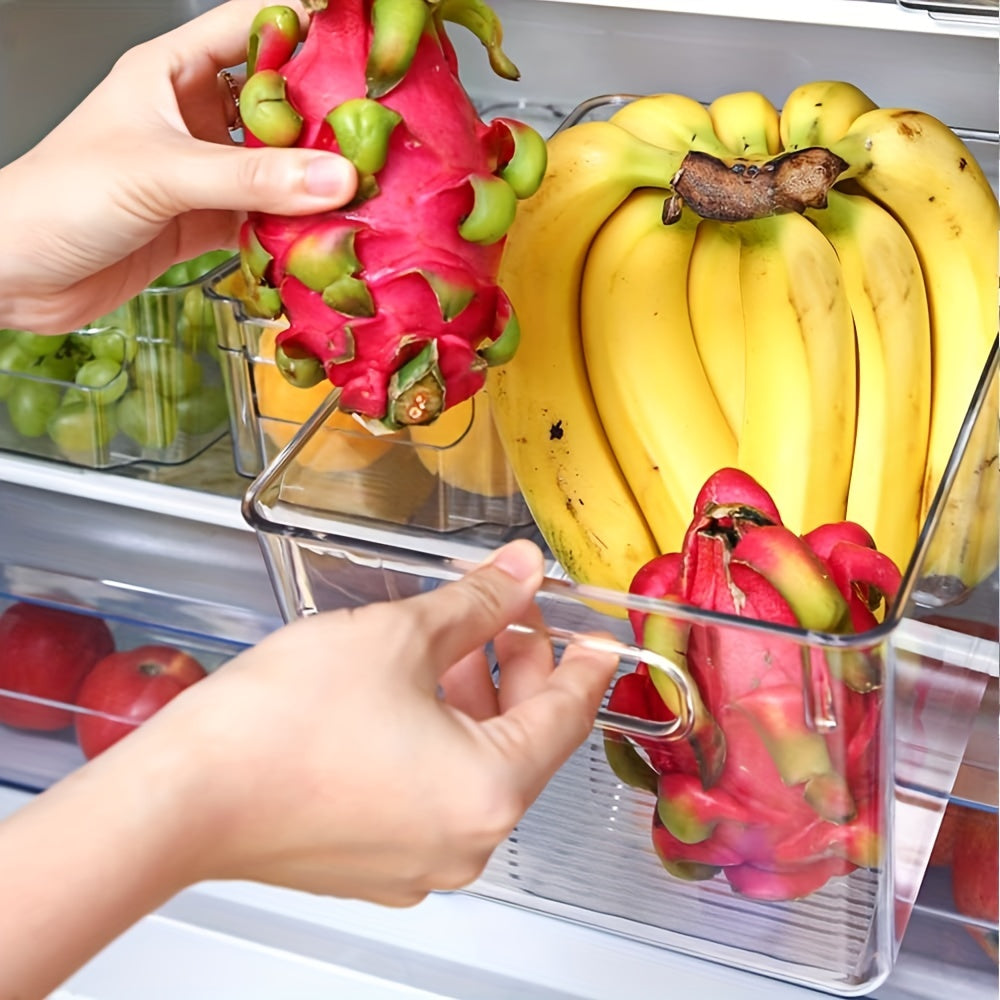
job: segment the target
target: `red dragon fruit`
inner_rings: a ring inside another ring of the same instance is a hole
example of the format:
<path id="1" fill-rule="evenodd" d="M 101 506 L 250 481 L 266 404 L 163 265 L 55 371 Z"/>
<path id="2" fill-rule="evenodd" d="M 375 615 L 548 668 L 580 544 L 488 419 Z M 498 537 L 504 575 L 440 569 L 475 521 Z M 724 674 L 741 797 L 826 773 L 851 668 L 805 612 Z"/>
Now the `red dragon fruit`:
<path id="1" fill-rule="evenodd" d="M 701 881 L 721 872 L 735 892 L 763 900 L 786 900 L 810 894 L 837 876 L 881 863 L 880 737 L 882 732 L 881 666 L 875 639 L 871 649 L 810 642 L 802 633 L 853 634 L 877 627 L 879 611 L 894 600 L 901 574 L 861 526 L 848 522 L 824 525 L 801 538 L 783 526 L 772 499 L 749 475 L 725 468 L 711 477 L 699 494 L 682 550 L 648 562 L 634 577 L 631 592 L 714 613 L 711 621 L 634 610 L 629 616 L 638 644 L 670 659 L 693 688 L 691 733 L 679 743 L 612 731 L 604 737 L 609 762 L 620 780 L 656 794 L 651 841 L 666 870 L 678 878 Z M 622 714 L 663 724 L 680 713 L 679 693 L 665 673 L 650 662 L 617 680 L 607 707 Z"/>
<path id="2" fill-rule="evenodd" d="M 546 142 L 528 126 L 506 118 L 483 124 L 458 78 L 456 56 L 444 29 L 446 20 L 467 26 L 483 41 L 495 72 L 515 80 L 518 72 L 503 52 L 500 22 L 482 0 L 305 0 L 311 19 L 300 46 L 300 18 L 287 6 L 265 7 L 253 22 L 240 110 L 248 145 L 300 146 L 340 152 L 354 163 L 360 179 L 356 198 L 341 210 L 299 218 L 252 214 L 241 234 L 241 265 L 255 311 L 268 317 L 284 313 L 290 326 L 279 335 L 275 360 L 291 382 L 308 387 L 326 378 L 341 390 L 339 407 L 384 428 L 427 422 L 483 387 L 486 365 L 509 360 L 520 338 L 517 320 L 496 279 L 504 238 L 520 198 L 531 195 L 543 178 Z"/>

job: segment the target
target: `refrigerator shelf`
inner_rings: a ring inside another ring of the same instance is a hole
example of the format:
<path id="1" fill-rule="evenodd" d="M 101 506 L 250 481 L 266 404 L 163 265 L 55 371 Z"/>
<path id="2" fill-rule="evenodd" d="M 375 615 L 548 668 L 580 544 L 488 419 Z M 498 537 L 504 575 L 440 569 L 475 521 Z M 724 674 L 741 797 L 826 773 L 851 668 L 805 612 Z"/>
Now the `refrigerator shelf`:
<path id="1" fill-rule="evenodd" d="M 568 911 L 557 917 L 513 879 L 506 846 L 475 893 L 436 894 L 412 911 L 395 911 L 254 885 L 225 883 L 201 886 L 184 893 L 97 958 L 56 996 L 77 997 L 213 1000 L 236 993 L 249 1000 L 285 994 L 484 1000 L 615 1000 L 675 992 L 758 1000 L 815 996 L 809 989 L 735 970 L 639 940 L 666 932 L 646 925 L 608 932 L 580 900 L 552 903 Z M 513 96 L 567 110 L 585 93 L 680 91 L 709 99 L 719 92 L 757 87 L 777 102 L 803 77 L 852 79 L 885 105 L 917 105 L 952 123 L 988 133 L 996 123 L 996 4 L 929 4 L 946 10 L 907 9 L 905 0 L 817 0 L 809 5 L 770 2 L 752 7 L 729 0 L 641 0 L 629 6 L 561 0 L 499 0 L 506 45 L 522 71 L 523 85 L 498 84 L 485 68 L 478 42 L 462 31 L 453 33 L 470 91 L 484 102 L 510 103 Z M 244 483 L 227 481 L 216 497 L 180 469 L 172 482 L 133 483 L 130 474 L 75 475 L 32 460 L 10 462 L 0 454 L 0 506 L 18 531 L 0 532 L 0 563 L 12 557 L 20 568 L 7 586 L 45 594 L 44 573 L 68 569 L 82 600 L 105 599 L 82 582 L 125 581 L 135 594 L 194 592 L 210 604 L 221 593 L 239 613 L 223 629 L 247 638 L 264 633 L 286 615 L 276 607 L 256 540 L 238 513 Z M 175 25 L 214 0 L 8 0 L 0 2 L 0 164 L 17 155 L 73 106 L 128 44 Z M 907 822 L 906 840 L 931 843 L 947 794 L 966 794 L 995 808 L 996 765 L 985 751 L 995 747 L 996 681 L 989 674 L 991 647 L 961 642 L 945 658 L 970 654 L 958 675 L 960 703 L 981 681 L 993 696 L 982 701 L 962 764 L 961 734 L 949 734 L 929 783 L 918 780 L 929 756 L 913 733 L 896 754 L 902 768 L 897 818 Z M 985 1000 L 996 996 L 996 966 L 961 923 L 924 893 L 917 899 L 893 974 L 871 994 L 880 1000 L 932 1000 L 949 995 Z M 429 540 L 422 533 L 347 520 L 332 530 L 347 534 L 368 577 L 390 578 L 395 570 L 372 560 L 372 551 L 422 545 L 435 557 L 471 561 L 511 531 L 481 528 Z M 996 623 L 996 581 L 950 611 L 959 618 L 944 630 L 964 635 L 969 615 Z M 302 543 L 300 561 L 281 598 L 289 609 L 308 595 L 307 577 L 323 554 Z M 934 652 L 939 633 L 913 628 L 909 665 Z M 898 885 L 905 908 L 915 895 L 919 856 L 910 858 Z M 28 799 L 0 786 L 0 814 Z M 181 565 L 191 553 L 207 558 L 194 574 Z M 95 9 L 115 14 L 94 34 Z M 41 74 L 51 86 L 31 89 L 23 83 Z M 953 676 L 938 662 L 938 678 L 944 687 Z M 521 839 L 518 870 L 533 841 Z M 978 731 L 983 753 L 968 761 Z M 593 873 L 581 864 L 580 884 L 586 886 Z M 180 958 L 164 968 L 164 952 Z M 58 8 L 58 29 L 47 14 Z M 507 891 L 515 903 L 497 901 Z"/>

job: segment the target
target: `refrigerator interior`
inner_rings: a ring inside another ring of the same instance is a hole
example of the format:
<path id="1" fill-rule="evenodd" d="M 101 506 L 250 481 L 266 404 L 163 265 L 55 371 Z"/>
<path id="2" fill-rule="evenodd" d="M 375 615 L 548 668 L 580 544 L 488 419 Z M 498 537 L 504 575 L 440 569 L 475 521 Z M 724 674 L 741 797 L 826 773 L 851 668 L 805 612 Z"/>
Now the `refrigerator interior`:
<path id="1" fill-rule="evenodd" d="M 517 849 L 513 842 L 496 852 L 486 891 L 434 895 L 414 909 L 399 911 L 246 883 L 203 883 L 183 893 L 130 931 L 71 979 L 61 995 L 114 999 L 134 996 L 137 983 L 149 998 L 272 997 L 277 982 L 293 996 L 492 998 L 519 996 L 541 1000 L 614 1000 L 657 993 L 664 984 L 749 1000 L 814 995 L 814 991 L 695 958 L 624 933 L 598 912 L 589 926 L 511 892 L 508 904 L 497 899 L 496 885 Z M 203 650 L 230 651 L 263 635 L 281 620 L 254 537 L 238 513 L 236 498 L 245 481 L 213 472 L 215 493 L 176 485 L 177 471 L 100 473 L 44 464 L 16 456 L 0 456 L 0 504 L 20 529 L 1 536 L 2 592 L 70 607 L 97 606 L 128 635 L 150 629 Z M 945 990 L 977 1000 L 995 995 L 996 967 L 984 948 L 990 928 L 955 914 L 944 871 L 931 871 L 921 890 L 896 968 L 871 995 L 887 1000 L 939 997 Z M 39 789 L 83 761 L 71 737 L 52 739 L 0 727 L 0 815 L 11 811 Z M 996 677 L 982 676 L 987 691 L 955 783 L 955 794 L 996 809 Z M 988 620 L 996 604 L 995 580 L 966 611 Z M 50 525 L 72 518 L 79 541 L 69 549 Z M 571 763 L 569 778 L 590 766 L 594 750 L 588 743 Z M 560 804 L 542 801 L 525 822 L 541 824 Z M 192 574 L 191 563 L 208 544 L 214 557 Z M 196 481 L 208 459 L 202 458 L 185 476 Z M 570 786 L 561 780 L 546 794 L 560 798 Z M 161 970 L 152 982 L 145 971 L 153 962 Z M 141 569 L 136 559 L 138 539 L 143 539 Z M 244 581 L 234 594 L 231 579 Z M 547 876 L 559 878 L 558 865 Z"/>
<path id="2" fill-rule="evenodd" d="M 489 891 L 434 896 L 413 911 L 399 912 L 250 885 L 212 884 L 194 887 L 134 929 L 67 984 L 62 996 L 132 997 L 139 981 L 145 997 L 273 997 L 276 982 L 288 996 L 531 998 L 622 998 L 696 990 L 739 998 L 804 996 L 809 990 L 693 958 L 668 934 L 639 939 L 615 912 L 658 905 L 656 897 L 622 899 L 606 857 L 618 842 L 602 842 L 589 828 L 545 833 L 547 820 L 566 811 L 565 798 L 608 778 L 595 735 L 525 820 L 525 830 L 552 842 L 545 870 L 525 870 L 515 839 L 498 850 L 483 880 Z M 481 107 L 551 126 L 590 95 L 677 90 L 706 101 L 725 91 L 760 88 L 777 104 L 798 82 L 826 77 L 851 79 L 881 103 L 921 107 L 959 128 L 994 136 L 998 118 L 997 7 L 941 4 L 933 12 L 884 0 L 819 0 L 808 7 L 773 1 L 752 12 L 725 0 L 689 3 L 654 0 L 628 7 L 540 0 L 497 0 L 508 50 L 522 71 L 520 84 L 492 79 L 473 38 L 452 30 L 468 89 Z M 239 499 L 248 482 L 232 473 L 232 455 L 225 440 L 186 466 L 96 473 L 0 454 L 0 502 L 9 528 L 0 533 L 0 593 L 98 609 L 121 624 L 122 633 L 178 636 L 218 660 L 276 627 L 282 619 L 254 535 L 240 516 Z M 0 0 L 0 163 L 8 161 L 45 133 L 106 70 L 121 48 L 209 7 L 211 0 Z M 943 872 L 931 869 L 923 881 L 896 969 L 872 995 L 888 1000 L 945 995 L 994 997 L 997 965 L 987 950 L 997 931 L 955 914 Z M 0 813 L 83 761 L 72 741 L 25 737 L 0 727 Z M 980 712 L 964 754 L 952 762 L 955 796 L 996 811 L 996 665 L 988 662 L 996 643 L 983 654 Z M 593 913 L 547 904 L 533 890 L 561 877 L 558 860 L 575 847 L 594 852 Z M 996 577 L 954 612 L 958 631 L 996 622 Z M 775 941 L 791 955 L 824 942 L 784 940 L 779 927 Z M 152 962 L 170 966 L 152 986 L 141 971 Z M 996 181 L 996 162 L 983 165 Z M 635 807 L 626 795 L 622 815 Z"/>

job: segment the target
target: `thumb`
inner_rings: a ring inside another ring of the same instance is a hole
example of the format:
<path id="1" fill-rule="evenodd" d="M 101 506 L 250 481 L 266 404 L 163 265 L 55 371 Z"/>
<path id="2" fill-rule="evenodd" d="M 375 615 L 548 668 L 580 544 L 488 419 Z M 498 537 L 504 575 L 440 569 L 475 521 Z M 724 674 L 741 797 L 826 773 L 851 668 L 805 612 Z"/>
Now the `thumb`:
<path id="1" fill-rule="evenodd" d="M 170 171 L 163 181 L 163 188 L 174 193 L 181 210 L 202 209 L 223 209 L 237 211 L 258 211 L 287 215 L 301 215 L 327 211 L 343 206 L 355 195 L 357 184 L 356 170 L 351 162 L 336 153 L 305 149 L 287 148 L 226 146 L 195 140 L 187 156 L 187 162 L 179 169 L 177 163 L 163 164 Z"/>

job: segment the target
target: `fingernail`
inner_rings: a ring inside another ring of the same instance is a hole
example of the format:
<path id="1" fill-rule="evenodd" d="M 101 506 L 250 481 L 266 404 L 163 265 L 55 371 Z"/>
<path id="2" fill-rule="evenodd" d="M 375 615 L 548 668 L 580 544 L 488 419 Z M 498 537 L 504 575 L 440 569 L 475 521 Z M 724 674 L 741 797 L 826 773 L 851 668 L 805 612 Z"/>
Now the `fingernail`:
<path id="1" fill-rule="evenodd" d="M 344 200 L 349 197 L 354 169 L 348 161 L 338 155 L 329 154 L 312 159 L 307 165 L 305 172 L 305 186 L 308 193 L 315 196 L 337 198 Z"/>
<path id="2" fill-rule="evenodd" d="M 485 564 L 495 566 L 518 581 L 525 582 L 541 575 L 542 567 L 540 552 L 535 544 L 525 539 L 521 539 L 510 543 L 501 548 L 488 559 Z"/>

